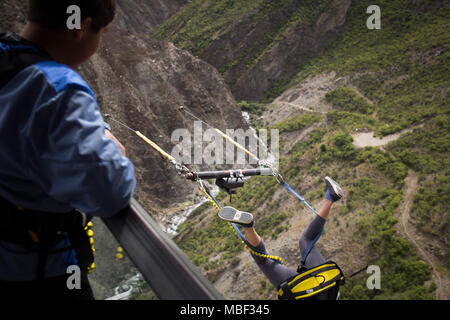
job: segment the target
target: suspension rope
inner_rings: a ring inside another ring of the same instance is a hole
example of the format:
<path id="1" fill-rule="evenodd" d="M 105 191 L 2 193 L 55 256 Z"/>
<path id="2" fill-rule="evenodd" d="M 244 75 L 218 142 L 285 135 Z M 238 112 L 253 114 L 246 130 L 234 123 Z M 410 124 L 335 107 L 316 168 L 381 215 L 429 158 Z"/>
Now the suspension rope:
<path id="1" fill-rule="evenodd" d="M 259 158 L 233 139 L 218 129 L 213 127 L 190 112 L 182 106 L 178 109 L 185 112 L 194 118 L 211 128 L 212 128 L 225 139 L 233 144 L 238 148 L 243 151 L 259 163 L 257 164 L 270 168 L 277 181 L 298 199 L 302 202 L 313 212 L 317 215 L 317 211 L 302 197 L 291 187 L 287 183 L 278 171 L 274 166 L 266 161 L 261 161 Z M 113 119 L 110 115 L 105 115 L 110 119 L 131 131 L 157 151 L 164 157 L 176 166 L 177 172 L 185 178 L 192 179 L 194 175 L 189 169 L 176 161 L 175 158 L 170 155 L 151 140 L 138 131 L 131 128 L 125 124 L 117 120 Z M 282 258 L 275 256 L 265 254 L 260 252 L 255 248 L 250 245 L 242 234 L 239 229 L 234 223 L 228 222 L 234 232 L 241 240 L 244 246 L 253 254 L 264 258 L 268 258 L 283 264 Z M 198 179 L 201 191 L 206 195 L 209 200 L 218 211 L 221 210 L 220 206 L 214 196 L 207 191 L 205 189 L 200 179 Z M 323 228 L 321 232 L 307 249 L 301 263 L 304 264 L 307 257 L 317 241 L 318 241 L 323 232 Z"/>
<path id="2" fill-rule="evenodd" d="M 262 165 L 271 169 L 278 182 L 282 185 L 292 194 L 298 199 L 302 202 L 315 214 L 317 214 L 317 211 L 301 196 L 288 184 L 277 170 L 271 164 L 266 161 L 262 161 L 255 155 L 248 150 L 233 139 L 218 129 L 213 127 L 204 121 L 200 119 L 192 113 L 182 106 L 178 109 L 185 112 L 194 118 L 200 121 L 209 127 L 212 128 L 225 139 L 233 144 L 238 148 L 246 153 L 251 157 L 257 161 L 259 165 Z M 304 265 L 308 256 L 315 245 L 320 238 L 324 231 L 323 227 L 320 233 L 312 242 L 308 247 L 305 252 L 302 258 L 301 263 Z M 236 228 L 233 229 L 236 230 Z"/>
<path id="3" fill-rule="evenodd" d="M 266 161 L 259 160 L 259 158 L 233 139 L 218 129 L 213 127 L 204 121 L 199 118 L 191 112 L 187 110 L 184 106 L 180 106 L 179 110 L 188 114 L 195 119 L 201 122 L 210 128 L 214 129 L 218 133 L 225 139 L 233 144 L 238 148 L 243 151 L 255 160 L 261 165 L 269 168 L 273 170 L 273 174 L 277 179 L 277 181 L 281 184 L 290 192 L 297 198 L 307 206 L 313 213 L 317 214 L 317 211 L 287 183 L 278 171 L 273 165 Z"/>
<path id="4" fill-rule="evenodd" d="M 177 173 L 185 177 L 189 176 L 190 172 L 191 173 L 189 169 L 183 165 L 177 162 L 175 158 L 166 152 L 158 145 L 140 132 L 131 128 L 122 122 L 115 119 L 111 117 L 112 116 L 108 114 L 104 116 L 113 121 L 126 128 L 134 133 L 141 139 L 157 151 L 165 158 L 170 161 L 173 165 L 175 165 Z"/>
<path id="5" fill-rule="evenodd" d="M 280 183 L 290 192 L 298 199 L 306 205 L 313 213 L 317 214 L 317 211 L 302 197 L 285 181 L 284 180 Z"/>
<path id="6" fill-rule="evenodd" d="M 171 162 L 176 162 L 175 158 L 170 155 L 155 143 L 140 132 L 131 128 L 124 123 L 113 118 L 109 115 L 106 115 L 108 118 L 126 128 L 134 133 L 145 142 L 148 144 L 157 151 L 163 156 Z"/>

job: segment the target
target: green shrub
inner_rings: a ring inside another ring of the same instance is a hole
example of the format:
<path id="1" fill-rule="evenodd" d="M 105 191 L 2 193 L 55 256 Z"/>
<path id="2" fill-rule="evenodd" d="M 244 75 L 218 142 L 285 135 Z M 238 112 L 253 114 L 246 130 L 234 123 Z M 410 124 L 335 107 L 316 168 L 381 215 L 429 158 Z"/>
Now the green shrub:
<path id="1" fill-rule="evenodd" d="M 378 148 L 371 147 L 367 147 L 359 153 L 357 158 L 359 162 L 363 162 L 368 163 L 374 165 L 377 169 L 383 173 L 388 177 L 390 177 L 399 188 L 403 186 L 405 179 L 408 173 L 407 168 L 401 161 L 397 160 L 387 153 Z"/>
<path id="2" fill-rule="evenodd" d="M 305 115 L 297 116 L 283 121 L 274 126 L 273 129 L 277 129 L 282 133 L 296 131 L 301 130 L 307 127 L 316 122 L 320 121 L 323 118 L 319 115 L 313 114 L 307 114 Z"/>
<path id="3" fill-rule="evenodd" d="M 423 173 L 438 173 L 448 172 L 448 160 L 447 156 L 450 149 L 450 115 L 439 115 L 425 125 L 424 128 L 415 129 L 413 132 L 406 134 L 389 146 L 389 150 L 399 158 L 404 163 L 418 172 Z"/>
<path id="4" fill-rule="evenodd" d="M 369 116 L 351 112 L 345 111 L 331 111 L 327 113 L 327 119 L 330 123 L 339 128 L 343 130 L 350 131 L 356 129 L 361 129 L 365 128 L 370 129 L 374 131 L 383 133 L 382 130 L 385 129 L 386 125 L 376 119 Z"/>
<path id="5" fill-rule="evenodd" d="M 357 152 L 353 145 L 353 138 L 347 132 L 343 132 L 336 133 L 328 139 L 328 146 L 324 149 L 328 151 L 320 153 L 320 158 L 325 161 L 335 161 L 336 159 L 347 160 L 351 159 L 356 157 Z"/>
<path id="6" fill-rule="evenodd" d="M 244 100 L 240 102 L 239 101 L 238 105 L 242 111 L 244 111 L 260 116 L 262 115 L 266 108 L 266 105 L 261 103 L 253 102 L 248 102 Z"/>
<path id="7" fill-rule="evenodd" d="M 278 234 L 282 232 L 288 228 L 286 222 L 289 215 L 287 212 L 274 212 L 258 221 L 258 231 L 261 236 L 266 237 L 270 235 L 274 240 L 278 237 Z"/>
<path id="8" fill-rule="evenodd" d="M 434 179 L 426 182 L 424 186 L 419 188 L 413 199 L 411 210 L 411 215 L 421 230 L 438 236 L 448 244 L 450 241 L 450 219 L 447 213 L 448 209 L 448 204 L 450 201 L 450 178 L 447 174 L 443 176 L 438 176 Z M 449 254 L 447 249 L 446 255 Z"/>

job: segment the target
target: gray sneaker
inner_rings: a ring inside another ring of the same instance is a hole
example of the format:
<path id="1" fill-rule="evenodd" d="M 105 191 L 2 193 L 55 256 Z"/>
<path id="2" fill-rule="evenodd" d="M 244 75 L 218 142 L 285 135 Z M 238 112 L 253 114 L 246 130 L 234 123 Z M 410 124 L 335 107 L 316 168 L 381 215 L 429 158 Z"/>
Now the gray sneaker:
<path id="1" fill-rule="evenodd" d="M 344 195 L 344 194 L 340 186 L 334 180 L 327 176 L 326 178 L 325 176 L 326 188 L 326 193 L 325 197 L 332 202 L 335 202 L 341 199 Z"/>
<path id="2" fill-rule="evenodd" d="M 218 216 L 222 219 L 226 221 L 235 223 L 240 224 L 245 227 L 250 227 L 254 226 L 253 215 L 247 212 L 243 212 L 229 206 L 228 206 L 223 208 L 223 209 L 219 211 Z"/>

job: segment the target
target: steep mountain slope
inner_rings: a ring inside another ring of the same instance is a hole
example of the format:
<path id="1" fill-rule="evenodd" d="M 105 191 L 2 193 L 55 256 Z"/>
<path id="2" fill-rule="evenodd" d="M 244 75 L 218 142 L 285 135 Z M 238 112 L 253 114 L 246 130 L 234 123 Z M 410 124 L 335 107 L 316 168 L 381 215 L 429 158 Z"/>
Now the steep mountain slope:
<path id="1" fill-rule="evenodd" d="M 143 1 L 117 0 L 118 8 L 115 20 L 115 24 L 128 31 L 141 34 L 148 32 L 150 28 L 159 25 L 169 18 L 187 4 L 189 0 L 147 0 Z"/>
<path id="2" fill-rule="evenodd" d="M 209 0 L 197 0 L 191 2 L 181 11 L 152 32 L 150 36 L 174 42 L 178 47 L 187 49 L 218 68 L 231 88 L 237 99 L 253 100 L 276 97 L 296 73 L 296 66 L 304 63 L 319 53 L 325 44 L 343 30 L 347 13 L 351 0 L 325 0 L 317 1 L 281 0 L 233 1 Z"/>
<path id="3" fill-rule="evenodd" d="M 368 264 L 378 265 L 381 270 L 381 290 L 369 290 L 366 286 L 367 275 L 361 274 L 347 281 L 341 292 L 341 299 L 448 299 L 450 295 L 449 224 L 448 207 L 450 122 L 449 81 L 449 4 L 444 1 L 419 1 L 397 0 L 377 2 L 381 9 L 382 30 L 369 30 L 366 26 L 368 1 L 353 1 L 348 11 L 345 31 L 325 46 L 322 53 L 304 64 L 290 66 L 298 70 L 291 87 L 269 104 L 252 102 L 240 104 L 248 111 L 254 111 L 253 120 L 258 126 L 280 130 L 281 156 L 281 173 L 292 186 L 316 208 L 320 206 L 324 188 L 323 176 L 328 175 L 338 180 L 345 191 L 345 199 L 335 207 L 318 246 L 325 258 L 337 261 L 348 275 Z M 225 296 L 241 299 L 276 298 L 276 292 L 254 265 L 248 254 L 225 226 L 211 218 L 212 211 L 201 209 L 187 225 L 179 238 L 179 243 L 196 263 L 201 266 Z M 232 205 L 256 215 L 256 226 L 264 238 L 269 252 L 284 257 L 288 266 L 295 268 L 299 260 L 298 239 L 311 218 L 308 210 L 274 181 L 266 178 L 253 178 L 233 198 Z M 358 133 L 372 131 L 378 136 L 403 132 L 396 141 L 376 147 L 355 147 L 352 136 Z M 222 205 L 229 205 L 228 200 L 222 195 Z"/>
<path id="4" fill-rule="evenodd" d="M 171 140 L 172 131 L 179 128 L 188 129 L 192 134 L 194 121 L 178 111 L 178 107 L 182 105 L 206 121 L 223 130 L 227 128 L 248 128 L 229 89 L 215 68 L 190 54 L 177 48 L 172 44 L 149 39 L 144 33 L 147 27 L 160 22 L 175 12 L 186 1 L 132 0 L 119 0 L 117 17 L 104 37 L 99 52 L 78 70 L 91 86 L 97 96 L 101 110 L 104 115 L 109 114 L 116 119 L 141 132 L 170 153 L 175 145 Z M 109 121 L 114 133 L 127 149 L 127 154 L 134 164 L 138 182 L 135 197 L 154 218 L 159 221 L 169 212 L 183 203 L 194 198 L 194 184 L 187 182 L 176 174 L 171 165 L 155 151 L 131 132 L 119 126 L 114 121 Z M 114 294 L 112 290 L 125 275 L 136 271 L 128 259 L 118 262 L 114 259 L 118 245 L 100 222 L 94 229 L 95 237 L 97 267 L 91 278 L 97 298 L 105 298 Z M 0 5 L 0 32 L 9 31 L 19 32 L 25 23 L 26 1 L 16 0 L 1 0 Z"/>

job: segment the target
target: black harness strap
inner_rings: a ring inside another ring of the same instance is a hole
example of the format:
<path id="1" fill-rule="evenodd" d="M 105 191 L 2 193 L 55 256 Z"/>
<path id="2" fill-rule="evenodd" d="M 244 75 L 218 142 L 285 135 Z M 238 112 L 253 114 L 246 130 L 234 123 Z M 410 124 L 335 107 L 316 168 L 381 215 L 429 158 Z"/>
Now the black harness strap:
<path id="1" fill-rule="evenodd" d="M 51 60 L 50 56 L 42 50 L 37 48 L 33 43 L 27 41 L 12 33 L 0 34 L 0 89 L 4 86 L 18 74 L 22 70 L 34 64 L 42 61 Z"/>
<path id="2" fill-rule="evenodd" d="M 0 223 L 0 239 L 7 242 L 25 245 L 29 251 L 38 253 L 38 261 L 37 272 L 38 280 L 45 279 L 45 269 L 48 256 L 70 250 L 75 249 L 78 265 L 82 270 L 86 270 L 94 261 L 94 256 L 91 247 L 89 238 L 84 228 L 83 223 L 89 221 L 91 217 L 86 220 L 80 212 L 75 210 L 65 213 L 57 213 L 26 210 L 20 209 L 1 197 L 0 198 L 0 210 L 2 218 L 2 223 Z M 51 245 L 69 238 L 71 245 L 58 249 L 50 249 Z"/>

